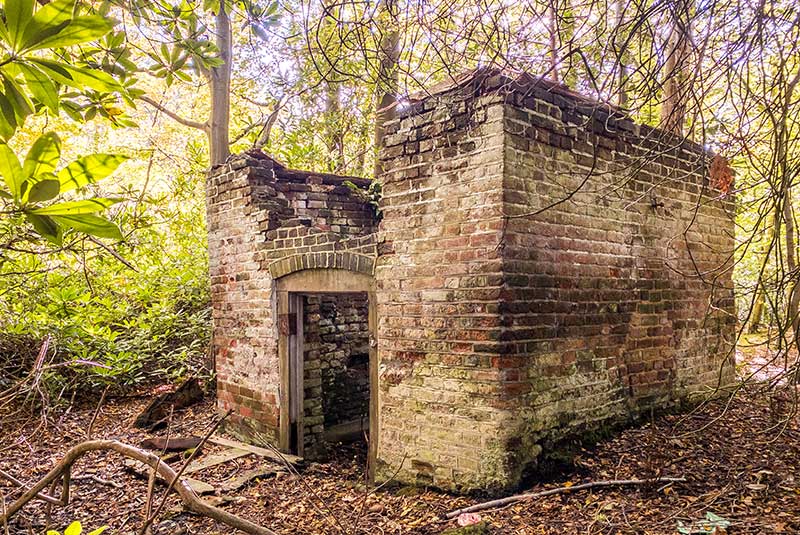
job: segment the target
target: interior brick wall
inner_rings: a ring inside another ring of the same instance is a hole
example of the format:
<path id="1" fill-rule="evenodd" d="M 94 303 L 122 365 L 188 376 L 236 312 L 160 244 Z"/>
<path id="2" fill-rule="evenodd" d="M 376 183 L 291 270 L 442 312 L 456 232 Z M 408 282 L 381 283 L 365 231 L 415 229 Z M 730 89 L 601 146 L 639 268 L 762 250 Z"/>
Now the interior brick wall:
<path id="1" fill-rule="evenodd" d="M 319 450 L 323 443 L 325 430 L 334 426 L 368 418 L 370 394 L 368 351 L 369 352 L 368 305 L 367 294 L 320 294 L 306 296 L 304 300 L 304 391 L 304 438 L 307 452 Z"/>

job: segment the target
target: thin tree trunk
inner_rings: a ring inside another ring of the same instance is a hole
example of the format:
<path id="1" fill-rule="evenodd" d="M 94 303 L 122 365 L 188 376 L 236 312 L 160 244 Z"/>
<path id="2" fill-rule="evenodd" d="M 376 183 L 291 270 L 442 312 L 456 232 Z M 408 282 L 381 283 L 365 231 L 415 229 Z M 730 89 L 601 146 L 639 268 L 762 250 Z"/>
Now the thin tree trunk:
<path id="1" fill-rule="evenodd" d="M 326 135 L 326 140 L 328 147 L 328 153 L 330 160 L 329 169 L 335 173 L 341 173 L 344 168 L 344 131 L 341 119 L 341 112 L 339 88 L 339 83 L 338 82 L 326 82 L 326 108 L 325 112 L 326 118 L 325 125 L 327 130 Z"/>
<path id="2" fill-rule="evenodd" d="M 765 302 L 765 297 L 763 285 L 763 281 L 759 278 L 756 297 L 751 314 L 750 321 L 748 328 L 748 333 L 753 334 L 758 333 L 762 327 L 762 318 L 764 314 Z"/>
<path id="3" fill-rule="evenodd" d="M 683 135 L 686 118 L 688 99 L 687 77 L 690 47 L 690 11 L 689 0 L 676 0 L 672 5 L 672 19 L 671 28 L 667 44 L 667 57 L 663 74 L 662 84 L 663 92 L 661 108 L 661 127 L 666 131 L 679 136 Z"/>
<path id="4" fill-rule="evenodd" d="M 224 163 L 230 154 L 229 130 L 230 126 L 230 96 L 232 45 L 232 36 L 231 21 L 224 1 L 221 1 L 216 16 L 216 44 L 218 48 L 222 65 L 212 68 L 209 76 L 211 96 L 211 109 L 208 134 L 210 150 L 210 162 L 212 167 Z"/>
<path id="5" fill-rule="evenodd" d="M 790 108 L 793 101 L 794 90 L 800 81 L 800 70 L 786 85 L 779 124 L 776 129 L 776 159 L 780 175 L 783 202 L 781 215 L 785 226 L 784 235 L 786 251 L 786 258 L 789 280 L 796 278 L 797 273 L 795 228 L 792 205 L 792 177 L 788 163 L 788 158 L 790 138 L 789 124 Z M 800 342 L 800 318 L 797 314 L 800 310 L 800 286 L 796 281 L 790 290 L 787 311 L 794 341 L 796 345 Z"/>
<path id="6" fill-rule="evenodd" d="M 373 177 L 378 178 L 382 172 L 379 156 L 379 151 L 382 146 L 386 131 L 385 124 L 396 116 L 397 89 L 399 77 L 398 69 L 400 50 L 400 34 L 398 26 L 398 17 L 396 0 L 382 0 L 382 10 L 389 26 L 383 34 L 380 45 L 381 60 L 379 66 L 374 139 L 375 163 Z"/>
<path id="7" fill-rule="evenodd" d="M 566 62 L 566 70 L 562 77 L 565 85 L 572 88 L 576 88 L 579 80 L 576 65 L 574 51 L 578 48 L 575 43 L 575 36 L 577 24 L 576 13 L 571 0 L 559 0 L 563 2 L 563 6 L 557 3 L 563 10 L 563 25 L 558 34 L 562 49 L 566 50 L 565 64 Z"/>
<path id="8" fill-rule="evenodd" d="M 559 55 L 558 48 L 557 21 L 557 8 L 556 6 L 557 0 L 550 0 L 549 11 L 549 28 L 550 64 L 551 62 L 550 71 L 551 79 L 555 82 L 560 82 L 560 77 L 558 55 Z"/>
<path id="9" fill-rule="evenodd" d="M 751 313 L 748 329 L 748 334 L 755 334 L 761 329 L 763 316 L 766 305 L 765 282 L 764 265 L 760 273 L 756 291 L 756 296 Z M 778 227 L 775 214 L 772 214 L 773 223 L 769 230 L 766 250 L 761 253 L 765 255 L 764 262 L 767 263 L 769 252 L 772 250 L 776 235 L 776 230 Z M 780 247 L 779 242 L 776 246 Z"/>
<path id="10" fill-rule="evenodd" d="M 626 86 L 628 73 L 627 73 L 625 44 L 618 44 L 623 40 L 620 32 L 624 22 L 624 14 L 625 0 L 616 0 L 616 16 L 614 36 L 617 43 L 615 47 L 618 59 L 617 102 L 620 108 L 625 108 L 628 103 L 628 95 Z"/>
<path id="11" fill-rule="evenodd" d="M 261 150 L 269 144 L 271 137 L 271 132 L 276 122 L 283 105 L 281 100 L 276 106 L 265 121 L 261 132 L 254 146 L 255 149 Z"/>
<path id="12" fill-rule="evenodd" d="M 783 216 L 785 229 L 784 233 L 785 241 L 787 267 L 790 281 L 795 275 L 795 271 L 797 267 L 795 253 L 796 249 L 795 236 L 795 229 L 791 203 L 791 191 L 788 184 L 785 184 L 785 193 L 783 209 Z M 800 308 L 800 290 L 796 282 L 791 289 L 788 306 L 788 313 L 792 328 L 793 334 L 797 340 L 800 333 L 800 319 L 797 314 Z"/>
<path id="13" fill-rule="evenodd" d="M 352 173 L 356 176 L 365 176 L 365 169 L 366 155 L 368 151 L 368 138 L 362 134 L 358 136 L 360 140 L 357 149 L 357 153 L 355 161 L 352 167 L 353 168 Z"/>
<path id="14" fill-rule="evenodd" d="M 340 98 L 341 83 L 337 80 L 336 68 L 342 59 L 341 38 L 338 33 L 341 10 L 341 5 L 333 3 L 323 3 L 322 31 L 323 35 L 320 43 L 322 55 L 330 65 L 326 73 L 322 73 L 325 93 L 325 107 L 323 115 L 324 126 L 323 141 L 326 147 L 328 161 L 325 166 L 330 172 L 341 173 L 344 168 L 344 134 Z"/>

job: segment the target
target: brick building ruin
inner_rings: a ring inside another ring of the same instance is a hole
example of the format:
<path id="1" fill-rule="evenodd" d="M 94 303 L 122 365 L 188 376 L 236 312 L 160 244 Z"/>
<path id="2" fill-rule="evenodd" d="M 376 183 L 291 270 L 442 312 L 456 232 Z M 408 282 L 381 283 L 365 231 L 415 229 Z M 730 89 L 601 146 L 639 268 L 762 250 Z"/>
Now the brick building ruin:
<path id="1" fill-rule="evenodd" d="M 731 278 L 731 257 L 734 247 L 733 200 L 707 184 L 708 156 L 701 147 L 634 123 L 617 111 L 538 78 L 481 71 L 406 105 L 390 124 L 381 154 L 383 191 L 378 214 L 365 197 L 366 180 L 288 169 L 261 153 L 244 153 L 211 172 L 208 183 L 208 224 L 219 407 L 234 409 L 230 429 L 252 441 L 273 443 L 285 451 L 312 457 L 324 454 L 324 443 L 352 433 L 368 434 L 373 476 L 461 491 L 509 489 L 565 439 L 600 430 L 709 393 L 733 380 L 734 305 Z"/>

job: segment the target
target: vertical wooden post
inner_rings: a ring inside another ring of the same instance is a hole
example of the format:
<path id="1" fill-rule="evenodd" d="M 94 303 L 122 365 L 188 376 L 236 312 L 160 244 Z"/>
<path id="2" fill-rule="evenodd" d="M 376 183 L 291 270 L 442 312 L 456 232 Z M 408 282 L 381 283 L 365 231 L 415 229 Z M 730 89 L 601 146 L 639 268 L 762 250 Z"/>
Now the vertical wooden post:
<path id="1" fill-rule="evenodd" d="M 368 294 L 368 320 L 369 342 L 369 391 L 370 395 L 369 414 L 369 428 L 368 477 L 370 482 L 374 482 L 375 476 L 375 464 L 377 457 L 380 425 L 379 420 L 379 372 L 377 326 L 377 301 L 375 292 L 371 290 Z"/>
<path id="2" fill-rule="evenodd" d="M 289 453 L 291 432 L 290 411 L 290 383 L 291 377 L 290 370 L 289 341 L 288 337 L 289 329 L 289 295 L 287 291 L 277 291 L 278 342 L 278 351 L 280 382 L 279 441 L 279 450 Z"/>

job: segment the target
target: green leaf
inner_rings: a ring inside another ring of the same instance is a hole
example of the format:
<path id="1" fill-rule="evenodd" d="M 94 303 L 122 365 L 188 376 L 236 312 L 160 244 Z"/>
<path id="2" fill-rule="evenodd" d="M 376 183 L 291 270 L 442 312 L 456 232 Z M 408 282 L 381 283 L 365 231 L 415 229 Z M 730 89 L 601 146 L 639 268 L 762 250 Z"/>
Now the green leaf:
<path id="1" fill-rule="evenodd" d="M 31 188 L 28 194 L 28 202 L 40 202 L 49 200 L 55 198 L 59 193 L 59 189 L 60 185 L 58 180 L 51 179 L 47 179 L 35 183 Z"/>
<path id="2" fill-rule="evenodd" d="M 77 83 L 100 92 L 124 92 L 124 87 L 117 82 L 111 75 L 99 70 L 69 66 L 66 66 L 66 69 Z"/>
<path id="3" fill-rule="evenodd" d="M 12 137 L 17 127 L 16 114 L 12 103 L 4 93 L 0 92 L 0 135 L 5 141 Z"/>
<path id="4" fill-rule="evenodd" d="M 98 39 L 110 32 L 113 28 L 112 22 L 100 16 L 94 15 L 89 15 L 74 18 L 67 24 L 60 28 L 58 32 L 52 35 L 43 38 L 36 36 L 32 36 L 31 42 L 24 44 L 24 50 L 29 51 L 33 51 L 48 48 L 59 48 L 93 41 Z"/>
<path id="5" fill-rule="evenodd" d="M 123 92 L 124 88 L 112 77 L 106 73 L 102 71 L 78 67 L 52 61 L 37 58 L 32 60 L 41 68 L 48 73 L 58 82 L 82 90 L 88 87 L 100 92 Z"/>
<path id="6" fill-rule="evenodd" d="M 22 39 L 22 43 L 28 43 L 38 36 L 39 37 L 52 35 L 55 33 L 72 19 L 75 12 L 76 4 L 76 0 L 54 0 L 39 8 L 35 13 L 25 29 Z"/>
<path id="7" fill-rule="evenodd" d="M 31 210 L 30 212 L 39 215 L 75 215 L 92 214 L 103 211 L 114 204 L 121 202 L 124 199 L 108 198 L 94 198 L 76 201 L 69 201 Z"/>
<path id="8" fill-rule="evenodd" d="M 8 30 L 3 19 L 1 17 L 0 20 L 0 39 L 6 43 L 10 43 L 11 41 L 8 31 Z"/>
<path id="9" fill-rule="evenodd" d="M 107 154 L 93 154 L 81 158 L 72 162 L 58 173 L 58 178 L 61 185 L 61 191 L 63 192 L 82 187 L 88 184 L 97 182 L 105 178 L 114 172 L 120 164 L 127 160 L 128 156 Z"/>
<path id="10" fill-rule="evenodd" d="M 25 178 L 22 173 L 22 168 L 16 155 L 12 149 L 5 143 L 0 143 L 0 173 L 14 198 L 19 198 L 20 194 L 21 185 Z"/>
<path id="11" fill-rule="evenodd" d="M 70 524 L 64 531 L 64 535 L 80 535 L 82 531 L 82 526 L 80 522 L 76 521 Z"/>
<path id="12" fill-rule="evenodd" d="M 59 246 L 62 244 L 62 232 L 57 223 L 51 218 L 47 216 L 41 216 L 30 213 L 25 214 L 26 219 L 30 222 L 38 234 Z"/>
<path id="13" fill-rule="evenodd" d="M 100 237 L 116 239 L 123 239 L 120 229 L 113 223 L 103 217 L 91 214 L 82 214 L 80 215 L 55 215 L 51 218 L 62 226 L 69 227 L 81 232 Z"/>
<path id="14" fill-rule="evenodd" d="M 3 85 L 5 92 L 11 103 L 17 119 L 18 126 L 22 126 L 26 117 L 34 113 L 33 104 L 28 98 L 20 89 L 16 82 L 11 77 L 3 76 Z"/>
<path id="15" fill-rule="evenodd" d="M 60 84 L 81 89 L 83 88 L 75 85 L 76 84 L 69 72 L 65 69 L 63 65 L 56 62 L 32 58 L 28 60 L 34 63 L 54 81 Z"/>
<path id="16" fill-rule="evenodd" d="M 76 12 L 77 4 L 76 0 L 53 0 L 41 6 L 34 12 L 33 21 L 39 25 L 48 26 L 55 25 L 68 20 L 72 19 Z"/>
<path id="17" fill-rule="evenodd" d="M 5 21 L 11 46 L 15 50 L 19 50 L 19 46 L 26 26 L 33 16 L 33 8 L 34 0 L 6 0 L 4 6 Z"/>
<path id="18" fill-rule="evenodd" d="M 26 179 L 32 177 L 37 177 L 45 173 L 53 173 L 60 157 L 61 147 L 61 143 L 59 137 L 54 132 L 48 132 L 37 139 L 29 151 L 23 164 L 23 175 Z"/>
<path id="19" fill-rule="evenodd" d="M 41 103 L 56 114 L 59 106 L 58 91 L 55 85 L 49 77 L 37 67 L 20 62 L 16 65 L 22 73 L 25 79 L 27 87 L 35 98 Z"/>

